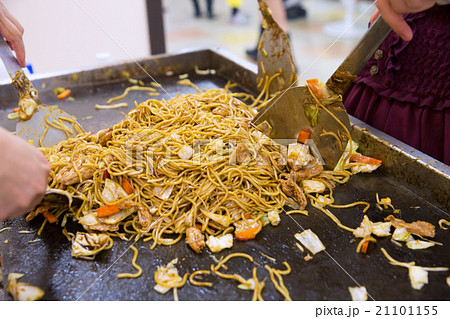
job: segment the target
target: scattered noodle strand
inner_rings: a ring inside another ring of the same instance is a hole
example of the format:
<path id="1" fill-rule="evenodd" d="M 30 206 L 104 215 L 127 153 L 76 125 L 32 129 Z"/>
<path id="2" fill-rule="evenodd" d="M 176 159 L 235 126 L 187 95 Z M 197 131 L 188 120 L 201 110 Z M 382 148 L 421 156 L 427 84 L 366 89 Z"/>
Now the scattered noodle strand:
<path id="1" fill-rule="evenodd" d="M 132 261 L 132 265 L 137 271 L 138 272 L 133 274 L 131 273 L 122 273 L 117 275 L 117 278 L 121 279 L 122 278 L 137 278 L 141 276 L 142 272 L 142 268 L 138 265 L 136 263 L 137 258 L 138 254 L 138 250 L 135 246 L 131 245 L 130 247 L 134 252 L 133 258 Z"/>

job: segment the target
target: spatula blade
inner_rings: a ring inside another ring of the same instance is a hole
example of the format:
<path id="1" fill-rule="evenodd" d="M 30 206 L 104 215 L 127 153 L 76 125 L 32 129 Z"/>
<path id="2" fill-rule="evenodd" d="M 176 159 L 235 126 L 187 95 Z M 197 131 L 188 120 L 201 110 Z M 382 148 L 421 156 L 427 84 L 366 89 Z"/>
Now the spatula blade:
<path id="1" fill-rule="evenodd" d="M 263 16 L 266 25 L 261 36 L 258 46 L 257 62 L 258 68 L 257 83 L 261 83 L 261 86 L 265 85 L 269 85 L 268 89 L 269 93 L 275 93 L 290 87 L 292 83 L 297 80 L 296 67 L 294 62 L 289 40 L 287 35 L 273 18 L 265 0 L 259 0 L 260 10 Z M 270 83 L 267 82 L 272 79 Z"/>
<path id="2" fill-rule="evenodd" d="M 50 147 L 58 143 L 71 137 L 74 137 L 78 134 L 75 126 L 78 125 L 80 129 L 82 127 L 76 122 L 76 118 L 63 111 L 56 106 L 47 106 L 39 105 L 36 110 L 31 119 L 24 121 L 20 120 L 17 122 L 16 129 L 17 135 L 28 141 L 32 141 L 34 146 L 39 147 L 39 146 Z M 72 131 L 66 133 L 62 130 L 51 126 L 47 122 L 57 125 L 54 120 L 60 121 Z M 74 124 L 64 119 L 72 120 L 75 124 Z"/>
<path id="3" fill-rule="evenodd" d="M 282 92 L 266 105 L 256 116 L 253 121 L 254 126 L 260 124 L 266 121 L 271 125 L 272 129 L 269 136 L 274 139 L 296 139 L 302 129 L 311 129 L 311 137 L 308 143 L 312 149 L 317 149 L 323 162 L 327 169 L 334 169 L 345 149 L 348 139 L 345 130 L 339 121 L 346 127 L 350 129 L 350 122 L 348 116 L 342 103 L 337 102 L 326 108 L 330 113 L 323 109 L 317 107 L 314 99 L 307 88 L 302 86 L 296 86 Z M 310 115 L 317 111 L 317 116 Z M 332 113 L 338 120 L 329 114 Z M 315 154 L 317 158 L 319 154 Z"/>

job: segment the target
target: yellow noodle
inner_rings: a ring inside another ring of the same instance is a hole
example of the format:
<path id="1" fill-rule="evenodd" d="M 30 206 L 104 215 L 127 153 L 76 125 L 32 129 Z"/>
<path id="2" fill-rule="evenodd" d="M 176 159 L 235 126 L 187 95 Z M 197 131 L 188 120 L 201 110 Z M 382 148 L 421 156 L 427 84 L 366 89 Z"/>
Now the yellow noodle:
<path id="1" fill-rule="evenodd" d="M 376 242 L 376 239 L 370 236 L 363 238 L 358 244 L 358 245 L 356 249 L 356 253 L 359 253 L 361 250 L 362 245 L 366 242 Z"/>
<path id="2" fill-rule="evenodd" d="M 291 211 L 286 211 L 286 215 L 295 214 L 297 213 L 308 216 L 308 211 L 304 210 L 289 210 Z"/>
<path id="3" fill-rule="evenodd" d="M 354 207 L 358 205 L 365 205 L 367 206 L 363 209 L 363 213 L 364 213 L 370 208 L 370 204 L 367 202 L 357 201 L 359 202 L 356 202 L 344 205 L 331 204 L 327 206 L 329 206 L 335 208 L 347 208 Z"/>
<path id="4" fill-rule="evenodd" d="M 214 268 L 216 269 L 220 269 L 229 259 L 239 257 L 245 258 L 253 262 L 253 257 L 247 254 L 243 253 L 231 253 L 219 262 Z"/>
<path id="5" fill-rule="evenodd" d="M 444 224 L 448 226 L 449 224 L 450 226 L 450 222 L 444 219 L 440 219 L 438 223 L 441 229 L 447 230 L 448 228 L 449 227 L 445 227 Z"/>
<path id="6" fill-rule="evenodd" d="M 119 100 L 125 97 L 131 91 L 145 91 L 156 92 L 156 89 L 150 87 L 132 86 L 125 89 L 124 93 L 116 97 L 110 99 L 105 103 L 109 104 L 113 102 L 114 101 Z"/>
<path id="7" fill-rule="evenodd" d="M 9 227 L 5 227 L 5 228 L 0 229 L 0 233 L 7 230 L 11 230 L 13 228 Z"/>
<path id="8" fill-rule="evenodd" d="M 257 294 L 257 300 L 260 301 L 264 301 L 263 297 L 262 296 L 262 291 L 265 286 L 265 281 L 266 277 L 262 282 L 259 282 L 259 288 Z"/>
<path id="9" fill-rule="evenodd" d="M 284 296 L 286 301 L 292 301 L 291 296 L 290 298 L 289 292 L 285 286 L 281 275 L 279 270 L 277 270 L 265 264 L 265 268 L 269 271 L 270 277 L 271 280 L 277 290 Z M 278 281 L 277 283 L 277 281 L 275 277 L 277 277 Z M 290 267 L 289 270 L 290 272 Z"/>
<path id="10" fill-rule="evenodd" d="M 383 253 L 388 260 L 392 265 L 399 266 L 407 268 L 409 268 L 413 266 L 415 266 L 415 262 L 400 262 L 391 257 L 384 248 L 381 248 L 382 253 Z M 450 269 L 447 267 L 424 267 L 420 266 L 423 270 L 430 271 L 447 271 Z"/>
<path id="11" fill-rule="evenodd" d="M 47 219 L 45 219 L 42 224 L 37 233 L 38 236 L 40 236 L 47 222 Z"/>
<path id="12" fill-rule="evenodd" d="M 214 283 L 210 282 L 200 282 L 196 280 L 195 281 L 195 276 L 202 274 L 210 274 L 211 272 L 207 270 L 199 270 L 192 273 L 189 278 L 189 282 L 193 285 L 203 287 L 201 286 L 212 287 Z"/>
<path id="13" fill-rule="evenodd" d="M 44 147 L 43 145 L 43 141 L 47 132 L 48 132 L 49 126 L 46 126 L 44 132 L 42 134 L 41 138 L 39 139 L 39 143 L 40 147 Z"/>
<path id="14" fill-rule="evenodd" d="M 323 133 L 319 135 L 321 137 L 326 136 L 330 136 L 334 137 L 337 141 L 339 145 L 339 149 L 344 152 L 341 140 L 337 135 L 336 133 L 332 132 L 325 132 L 327 133 Z"/>
<path id="15" fill-rule="evenodd" d="M 340 222 L 338 218 L 337 218 L 328 210 L 323 208 L 323 206 L 317 203 L 316 202 L 317 199 L 314 197 L 308 194 L 307 195 L 311 201 L 311 205 L 316 208 L 320 210 L 337 224 L 338 226 L 339 227 L 345 230 L 353 233 L 355 229 L 353 229 L 344 225 Z"/>
<path id="16" fill-rule="evenodd" d="M 260 284 L 257 275 L 257 268 L 255 267 L 253 267 L 252 273 L 254 284 L 254 291 L 252 299 L 252 301 L 257 301 L 258 299 L 258 295 L 260 288 L 259 289 Z"/>
<path id="17" fill-rule="evenodd" d="M 214 268 L 214 265 L 211 265 L 211 271 L 218 276 L 225 279 L 233 279 L 240 282 L 242 284 L 247 286 L 249 285 L 248 281 L 238 274 L 225 274 Z"/>
<path id="18" fill-rule="evenodd" d="M 117 278 L 121 279 L 122 278 L 138 278 L 142 273 L 142 268 L 138 265 L 136 263 L 137 258 L 138 254 L 138 249 L 132 245 L 132 246 L 129 247 L 134 251 L 134 253 L 132 261 L 132 265 L 137 271 L 138 272 L 133 274 L 131 273 L 122 273 L 117 275 Z"/>
<path id="19" fill-rule="evenodd" d="M 97 109 L 113 109 L 117 108 L 128 107 L 128 103 L 118 103 L 114 104 L 110 104 L 106 105 L 95 104 L 94 108 Z"/>
<path id="20" fill-rule="evenodd" d="M 272 257 L 268 256 L 268 255 L 261 252 L 261 255 L 275 262 L 276 262 L 276 259 Z"/>

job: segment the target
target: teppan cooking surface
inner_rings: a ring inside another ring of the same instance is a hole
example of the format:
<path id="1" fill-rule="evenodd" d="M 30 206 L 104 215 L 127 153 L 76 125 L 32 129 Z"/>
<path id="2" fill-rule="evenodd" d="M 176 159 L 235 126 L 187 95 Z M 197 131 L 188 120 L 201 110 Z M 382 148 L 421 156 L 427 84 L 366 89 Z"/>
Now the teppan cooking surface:
<path id="1" fill-rule="evenodd" d="M 309 216 L 295 214 L 288 216 L 283 214 L 281 223 L 278 227 L 265 226 L 255 240 L 243 242 L 235 241 L 233 248 L 214 254 L 217 258 L 236 252 L 244 252 L 254 257 L 254 263 L 242 258 L 231 259 L 227 264 L 229 268 L 225 273 L 239 273 L 245 278 L 251 278 L 252 267 L 257 266 L 258 278 L 262 280 L 267 277 L 262 295 L 265 300 L 283 300 L 270 281 L 268 272 L 264 268 L 265 264 L 278 269 L 284 269 L 282 262 L 286 260 L 292 268 L 292 273 L 284 277 L 284 281 L 293 300 L 351 300 L 348 287 L 362 285 L 375 300 L 449 300 L 449 288 L 445 282 L 448 272 L 429 272 L 429 283 L 418 292 L 411 288 L 407 269 L 390 265 L 379 249 L 383 247 L 397 260 L 405 262 L 416 261 L 417 265 L 430 267 L 450 265 L 450 251 L 447 232 L 437 227 L 434 240 L 445 244 L 418 251 L 409 250 L 405 245 L 400 248 L 385 238 L 370 246 L 368 255 L 355 253 L 358 241 L 352 241 L 353 235 L 337 227 L 331 220 L 318 210 L 308 207 Z M 128 247 L 133 243 L 116 240 L 111 250 L 101 252 L 93 261 L 71 258 L 71 246 L 58 225 L 47 225 L 40 237 L 36 234 L 42 222 L 40 218 L 28 224 L 23 218 L 5 221 L 3 227 L 13 228 L 1 233 L 3 272 L 6 280 L 8 272 L 17 272 L 26 274 L 21 280 L 40 287 L 45 291 L 45 300 L 172 300 L 172 292 L 162 295 L 154 290 L 154 274 L 158 266 L 165 265 L 174 258 L 179 258 L 178 268 L 180 275 L 202 269 L 209 270 L 211 265 L 215 263 L 208 250 L 201 254 L 196 254 L 182 241 L 172 246 L 157 246 L 154 250 L 149 249 L 150 243 L 134 242 L 139 251 L 137 262 L 143 269 L 142 277 L 132 279 L 117 279 L 118 273 L 136 273 L 130 262 L 134 252 Z M 372 221 L 381 221 L 393 211 L 379 211 L 375 206 L 375 193 L 391 197 L 396 208 L 401 209 L 401 217 L 407 221 L 426 220 L 435 225 L 446 214 L 380 173 L 376 173 L 353 176 L 347 184 L 337 186 L 335 193 L 336 202 L 341 204 L 361 200 L 367 201 L 372 205 L 367 214 Z M 214 275 L 207 275 L 202 280 L 214 282 L 212 287 L 196 287 L 188 283 L 178 291 L 179 300 L 250 300 L 253 292 L 237 289 L 237 281 L 222 279 Z M 295 245 L 294 234 L 311 228 L 325 244 L 327 250 L 317 254 L 309 261 L 304 260 L 306 254 L 299 251 Z M 362 206 L 356 208 L 332 210 L 345 226 L 356 228 L 362 219 Z M 67 229 L 74 231 L 83 230 L 72 222 Z M 20 230 L 30 230 L 30 234 L 17 233 Z M 32 243 L 27 243 L 38 238 L 42 240 Z M 267 258 L 263 254 L 273 257 L 276 261 Z"/>
<path id="2" fill-rule="evenodd" d="M 382 197 L 390 197 L 395 207 L 401 210 L 399 217 L 408 222 L 423 220 L 436 225 L 436 236 L 433 240 L 445 244 L 415 251 L 394 245 L 389 238 L 380 238 L 376 244 L 370 244 L 368 255 L 355 253 L 357 242 L 352 234 L 341 229 L 320 211 L 308 206 L 309 216 L 281 214 L 282 221 L 278 227 L 267 226 L 258 234 L 255 240 L 243 242 L 235 241 L 233 248 L 214 254 L 218 258 L 236 252 L 248 253 L 255 259 L 254 263 L 242 258 L 230 259 L 226 273 L 237 273 L 246 278 L 251 278 L 252 267 L 256 266 L 259 279 L 267 282 L 261 296 L 266 300 L 283 300 L 271 282 L 264 265 L 284 270 L 283 260 L 293 268 L 289 275 L 282 276 L 293 300 L 351 300 L 348 286 L 365 286 L 371 298 L 378 300 L 450 300 L 450 290 L 445 281 L 450 272 L 429 272 L 429 283 L 419 291 L 411 288 L 407 269 L 391 265 L 379 250 L 383 246 L 393 258 L 403 262 L 415 261 L 417 265 L 431 267 L 450 267 L 449 232 L 439 228 L 438 221 L 443 218 L 449 219 L 448 213 L 433 204 L 430 198 L 419 196 L 400 180 L 389 175 L 389 162 L 385 160 L 383 168 L 371 174 L 359 174 L 352 177 L 347 184 L 337 186 L 334 193 L 337 204 L 345 204 L 357 201 L 366 201 L 372 204 L 366 215 L 373 221 L 381 221 L 393 211 L 381 211 L 376 208 L 376 192 Z M 26 274 L 20 281 L 41 287 L 45 292 L 44 300 L 173 300 L 172 292 L 162 295 L 154 291 L 154 274 L 158 266 L 165 265 L 175 258 L 179 259 L 178 267 L 180 275 L 202 269 L 209 270 L 214 261 L 207 248 L 202 254 L 195 254 L 183 240 L 172 246 L 158 246 L 150 251 L 150 242 L 145 243 L 141 240 L 133 244 L 140 250 L 136 263 L 144 269 L 141 277 L 133 279 L 117 279 L 118 273 L 136 273 L 131 264 L 133 252 L 129 247 L 133 243 L 115 239 L 113 249 L 101 252 L 93 261 L 71 258 L 71 244 L 62 233 L 59 224 L 47 224 L 40 237 L 36 235 L 44 218 L 39 217 L 28 224 L 23 217 L 13 220 L 8 220 L 0 224 L 0 228 L 12 227 L 0 233 L 0 245 L 5 297 L 12 298 L 5 292 L 8 274 L 14 272 Z M 144 61 L 144 67 L 158 60 L 159 74 L 166 74 L 169 63 L 175 75 L 155 77 L 167 92 L 157 89 L 161 94 L 156 100 L 182 93 L 195 93 L 193 88 L 176 84 L 179 75 L 189 71 L 191 80 L 201 88 L 223 87 L 228 79 L 240 83 L 239 91 L 253 92 L 256 73 L 240 65 L 242 61 L 203 51 L 194 52 Z M 47 82 L 47 90 L 40 90 L 41 98 L 48 104 L 60 104 L 62 108 L 75 115 L 87 131 L 95 132 L 120 121 L 125 113 L 134 108 L 134 101 L 140 102 L 149 98 L 146 92 L 132 92 L 120 102 L 128 102 L 128 108 L 109 110 L 94 110 L 94 104 L 103 104 L 110 98 L 121 94 L 130 83 L 124 79 L 109 80 L 103 76 L 98 77 L 102 81 L 76 81 L 71 87 L 75 101 L 59 101 L 51 92 L 51 87 L 68 86 L 70 75 L 61 77 L 41 79 L 39 83 Z M 239 289 L 236 281 L 223 279 L 213 275 L 207 275 L 201 280 L 213 282 L 213 287 L 196 287 L 188 283 L 178 291 L 179 300 L 251 300 L 253 292 Z M 296 246 L 294 234 L 311 228 L 319 237 L 327 248 L 308 261 L 304 259 L 307 252 L 301 253 Z M 355 228 L 361 223 L 363 206 L 346 209 L 330 209 L 344 225 Z M 14 106 L 14 93 L 0 86 L 2 98 L 0 108 L 0 125 L 13 130 L 15 123 L 4 119 Z M 193 64 L 202 69 L 214 68 L 219 71 L 214 75 L 197 75 L 193 70 Z M 68 222 L 68 230 L 74 232 L 83 228 L 73 222 Z M 369 151 L 375 140 L 367 137 L 362 142 Z M 81 77 L 99 73 L 98 69 L 81 73 Z M 133 75 L 149 84 L 151 80 L 143 74 L 137 76 Z M 116 65 L 114 71 L 126 69 L 131 65 Z M 397 159 L 390 146 L 385 144 L 391 157 Z M 81 120 L 90 114 L 94 118 Z M 375 153 L 382 148 L 372 147 Z M 26 229 L 31 233 L 18 233 Z M 268 259 L 264 254 L 277 260 Z"/>

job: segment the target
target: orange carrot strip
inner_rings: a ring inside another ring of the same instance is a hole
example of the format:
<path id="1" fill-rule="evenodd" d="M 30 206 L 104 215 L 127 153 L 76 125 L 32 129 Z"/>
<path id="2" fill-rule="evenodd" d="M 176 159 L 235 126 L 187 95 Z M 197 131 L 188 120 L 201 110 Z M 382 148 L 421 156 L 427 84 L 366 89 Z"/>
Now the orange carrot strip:
<path id="1" fill-rule="evenodd" d="M 311 130 L 309 129 L 302 129 L 298 136 L 297 140 L 299 143 L 303 143 L 303 144 L 310 138 L 311 134 Z"/>
<path id="2" fill-rule="evenodd" d="M 366 254 L 368 249 L 369 243 L 369 241 L 367 241 L 363 243 L 361 247 L 361 252 Z"/>
<path id="3" fill-rule="evenodd" d="M 71 92 L 71 90 L 69 89 L 67 89 L 61 93 L 57 95 L 57 98 L 62 100 L 69 96 Z"/>
<path id="4" fill-rule="evenodd" d="M 315 79 L 311 79 L 307 80 L 306 81 L 308 85 L 318 85 L 319 83 L 318 79 L 316 77 Z"/>
<path id="5" fill-rule="evenodd" d="M 13 109 L 13 112 L 19 112 L 20 108 L 18 107 L 17 107 Z"/>
<path id="6" fill-rule="evenodd" d="M 134 189 L 134 188 L 130 182 L 125 178 L 123 178 L 122 185 L 123 188 L 128 195 L 132 193 L 133 193 Z"/>
<path id="7" fill-rule="evenodd" d="M 256 231 L 258 230 L 259 226 L 255 226 L 255 227 L 242 231 L 238 233 L 235 233 L 235 238 L 239 240 L 247 240 L 254 239 L 256 235 Z"/>
<path id="8" fill-rule="evenodd" d="M 379 165 L 383 162 L 382 161 L 377 159 L 366 156 L 359 154 L 352 154 L 350 157 L 350 161 L 360 163 L 374 165 Z"/>
<path id="9" fill-rule="evenodd" d="M 58 220 L 52 213 L 48 211 L 44 211 L 43 213 L 42 211 L 43 216 L 46 218 L 49 223 L 56 223 Z"/>
<path id="10" fill-rule="evenodd" d="M 98 217 L 105 217 L 118 213 L 120 210 L 118 206 L 116 205 L 106 205 L 102 207 L 101 207 L 96 210 L 97 212 Z"/>
<path id="11" fill-rule="evenodd" d="M 320 99 L 324 98 L 324 95 L 319 83 L 318 79 L 311 79 L 306 81 L 309 87 L 314 94 L 316 98 Z"/>

